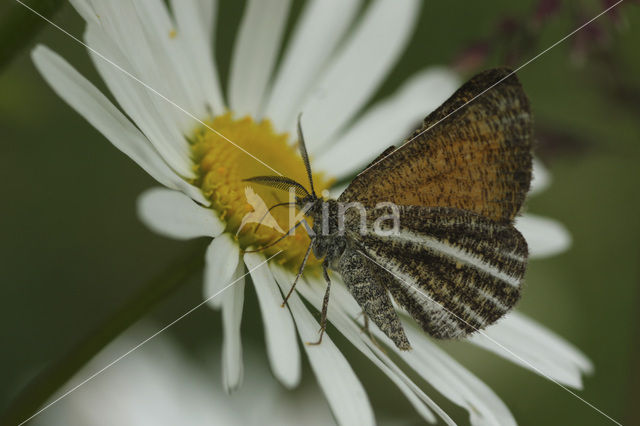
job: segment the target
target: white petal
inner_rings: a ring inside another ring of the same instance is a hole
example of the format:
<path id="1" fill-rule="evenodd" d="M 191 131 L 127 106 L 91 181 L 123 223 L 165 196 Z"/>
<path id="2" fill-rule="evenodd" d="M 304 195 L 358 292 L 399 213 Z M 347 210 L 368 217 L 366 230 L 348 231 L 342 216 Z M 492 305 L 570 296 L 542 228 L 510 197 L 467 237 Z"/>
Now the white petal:
<path id="1" fill-rule="evenodd" d="M 545 190 L 549 186 L 551 182 L 551 176 L 549 172 L 539 159 L 533 158 L 533 173 L 531 185 L 530 190 L 528 195 L 534 195 Z"/>
<path id="2" fill-rule="evenodd" d="M 141 91 L 147 94 L 146 108 L 153 108 L 153 112 L 159 115 L 156 126 L 166 132 L 163 140 L 188 166 L 189 162 L 189 147 L 180 136 L 185 129 L 185 124 L 193 121 L 183 110 L 189 110 L 189 96 L 181 78 L 176 73 L 176 59 L 166 54 L 162 41 L 157 35 L 159 25 L 167 26 L 167 16 L 165 6 L 156 0 L 148 11 L 148 16 L 141 16 L 134 0 L 126 0 L 115 2 L 107 2 L 99 0 L 92 0 L 93 7 L 99 16 L 100 26 L 96 33 L 102 32 L 102 47 L 109 47 L 109 51 L 99 49 L 90 42 L 88 44 L 109 59 L 128 71 L 140 81 L 135 81 L 134 93 Z M 125 78 L 131 83 L 131 77 L 122 75 L 122 71 L 114 68 L 110 63 L 111 71 L 119 74 L 120 79 Z M 142 129 L 154 144 L 161 139 L 147 135 L 148 129 Z M 176 169 L 184 176 L 189 176 L 191 170 L 185 171 Z M 170 39 L 168 30 L 162 39 Z M 92 24 L 88 24 L 87 31 L 91 31 Z"/>
<path id="3" fill-rule="evenodd" d="M 523 315 L 516 312 L 511 312 L 499 322 L 480 333 L 473 335 L 469 340 L 474 343 L 544 377 L 552 379 L 564 385 L 582 389 L 582 373 L 591 373 L 593 366 L 587 357 L 570 344 L 549 330 Z"/>
<path id="4" fill-rule="evenodd" d="M 70 0 L 70 2 L 74 8 L 82 17 L 85 21 L 90 22 L 99 23 L 98 17 L 95 11 L 91 5 L 87 0 Z"/>
<path id="5" fill-rule="evenodd" d="M 322 70 L 324 65 L 347 30 L 362 2 L 361 0 L 312 0 L 307 3 L 296 25 L 276 76 L 272 91 L 267 102 L 262 115 L 270 119 L 278 130 L 284 131 L 289 130 L 293 125 L 306 92 Z"/>
<path id="6" fill-rule="evenodd" d="M 191 62 L 187 65 L 193 68 L 197 75 L 198 81 L 197 86 L 207 101 L 214 115 L 222 113 L 225 109 L 213 50 L 214 42 L 212 36 L 215 26 L 214 16 L 217 8 L 217 2 L 212 0 L 171 0 L 172 9 L 178 25 L 178 36 L 184 38 L 183 48 L 189 51 Z"/>
<path id="7" fill-rule="evenodd" d="M 213 210 L 200 206 L 190 198 L 180 192 L 161 188 L 153 188 L 144 192 L 138 197 L 137 204 L 138 214 L 141 220 L 152 230 L 167 237 L 179 239 L 187 239 L 205 236 L 217 237 L 224 229 L 224 225 Z"/>
<path id="8" fill-rule="evenodd" d="M 205 102 L 203 98 L 203 91 L 191 55 L 192 50 L 188 48 L 182 33 L 178 32 L 166 6 L 163 0 L 148 0 L 140 1 L 132 0 L 139 19 L 140 24 L 154 50 L 154 58 L 157 64 L 162 67 L 167 79 L 171 79 L 171 82 L 164 82 L 168 89 L 165 94 L 192 114 L 198 117 L 206 117 Z M 177 118 L 187 132 L 192 131 L 195 124 L 193 119 L 180 112 Z M 205 55 L 206 49 L 201 52 Z M 180 94 L 177 98 L 176 91 Z"/>
<path id="9" fill-rule="evenodd" d="M 229 91 L 229 101 L 231 110 L 239 116 L 249 115 L 256 117 L 259 111 L 272 70 L 275 64 L 290 7 L 290 0 L 250 0 L 246 7 L 234 47 L 230 74 Z"/>
<path id="10" fill-rule="evenodd" d="M 540 258 L 552 256 L 566 251 L 571 246 L 571 236 L 564 226 L 560 223 L 552 219 L 540 216 L 530 214 L 526 214 L 516 218 L 515 225 L 525 238 L 529 247 L 529 253 L 531 257 Z"/>
<path id="11" fill-rule="evenodd" d="M 574 364 L 584 373 L 589 374 L 593 373 L 593 365 L 586 355 L 563 338 L 522 313 L 515 311 L 505 320 L 510 322 L 512 327 L 530 336 L 541 343 L 548 350 L 552 349 L 559 357 L 565 359 Z"/>
<path id="12" fill-rule="evenodd" d="M 34 63 L 40 72 L 56 93 L 62 98 L 108 139 L 115 146 L 133 160 L 155 179 L 160 183 L 168 187 L 181 190 L 200 202 L 208 204 L 201 194 L 199 190 L 188 184 L 168 167 L 152 147 L 147 139 L 140 132 L 100 91 L 81 75 L 62 58 L 45 46 L 39 45 L 31 52 Z"/>
<path id="13" fill-rule="evenodd" d="M 214 239 L 208 248 L 205 256 L 206 262 L 204 277 L 204 281 L 203 294 L 205 299 L 209 299 L 208 304 L 214 308 L 219 308 L 222 304 L 223 297 L 218 296 L 212 297 L 221 291 L 233 281 L 233 274 L 237 270 L 239 262 L 240 252 L 239 246 L 228 233 L 223 233 Z"/>
<path id="14" fill-rule="evenodd" d="M 308 102 L 302 109 L 305 117 L 305 138 L 312 152 L 332 138 L 340 128 L 346 125 L 371 97 L 402 53 L 413 31 L 419 15 L 420 0 L 377 0 L 367 10 L 362 20 L 350 36 L 337 56 L 313 90 Z"/>
<path id="15" fill-rule="evenodd" d="M 35 418 L 28 424 L 41 425 L 138 425 L 171 426 L 184 423 L 186 417 L 191 425 L 230 424 L 237 417 L 222 399 L 224 395 L 216 391 L 202 370 L 194 368 L 193 361 L 181 346 L 170 340 L 165 333 L 131 353 L 106 374 L 99 375 L 87 386 L 82 386 L 82 392 L 74 392 L 55 404 L 56 408 L 48 410 Z M 68 387 L 80 385 L 82 381 L 133 348 L 157 329 L 143 324 L 144 333 L 138 326 L 109 345 L 72 379 Z M 63 395 L 61 390 L 57 396 Z"/>
<path id="16" fill-rule="evenodd" d="M 249 270 L 257 268 L 250 273 L 255 287 L 263 318 L 267 351 L 274 375 L 288 388 L 293 388 L 299 383 L 301 370 L 300 354 L 293 321 L 289 310 L 281 307 L 283 298 L 271 272 L 267 265 L 255 268 L 266 259 L 257 253 L 245 253 L 244 260 Z"/>
<path id="17" fill-rule="evenodd" d="M 158 107 L 166 108 L 167 101 L 160 99 L 140 82 L 135 80 L 122 70 L 132 73 L 131 65 L 120 50 L 106 35 L 98 26 L 89 24 L 86 29 L 85 38 L 86 42 L 94 50 L 90 51 L 90 56 L 99 73 L 122 108 L 146 136 L 166 162 L 180 175 L 186 177 L 193 177 L 188 150 L 188 143 L 176 126 L 172 124 L 174 118 L 166 116 Z M 144 83 L 148 81 L 144 78 L 140 78 Z M 162 105 L 158 104 L 162 100 Z"/>
<path id="18" fill-rule="evenodd" d="M 373 106 L 330 147 L 320 155 L 314 163 L 314 167 L 328 172 L 339 179 L 355 174 L 389 146 L 402 144 L 411 131 L 432 111 L 439 106 L 455 91 L 459 83 L 455 74 L 443 68 L 435 68 L 426 70 L 411 78 L 391 97 Z"/>
<path id="19" fill-rule="evenodd" d="M 207 31 L 208 39 L 212 44 L 215 32 L 215 27 L 217 20 L 218 4 L 217 0 L 200 0 L 195 3 L 199 9 L 198 16 L 202 19 L 203 23 L 203 28 Z"/>
<path id="20" fill-rule="evenodd" d="M 223 384 L 227 392 L 233 391 L 239 388 L 242 382 L 243 376 L 242 343 L 241 345 L 241 322 L 244 299 L 244 278 L 241 278 L 244 272 L 244 268 L 242 264 L 238 264 L 232 281 L 237 280 L 234 284 L 220 295 L 223 302 L 222 310 L 223 328 L 224 332 L 222 350 L 222 362 Z M 237 263 L 238 256 L 235 257 Z"/>
<path id="21" fill-rule="evenodd" d="M 429 398 L 396 364 L 367 337 L 363 341 L 363 335 L 359 326 L 351 319 L 359 314 L 360 309 L 352 298 L 347 294 L 341 282 L 334 282 L 332 286 L 333 295 L 329 305 L 328 316 L 329 320 L 345 337 L 380 369 L 398 387 L 420 415 L 427 421 L 435 424 L 436 418 L 429 408 L 430 407 L 435 411 L 449 424 L 455 424 L 442 409 Z M 318 282 L 311 280 L 313 284 L 308 284 L 306 278 L 297 285 L 298 292 L 317 309 L 321 309 L 324 287 L 324 281 Z M 293 281 L 293 276 L 279 267 L 272 264 L 271 267 L 275 277 L 281 288 L 286 288 Z M 349 306 L 348 310 L 350 317 L 340 309 Z"/>
<path id="22" fill-rule="evenodd" d="M 515 420 L 506 406 L 500 399 L 489 387 L 431 342 L 425 334 L 412 325 L 405 326 L 407 336 L 413 347 L 413 351 L 405 352 L 394 349 L 419 375 L 450 400 L 469 411 L 471 425 L 516 425 Z"/>
<path id="23" fill-rule="evenodd" d="M 315 342 L 318 338 L 319 325 L 304 305 L 295 291 L 288 300 L 288 305 L 295 320 L 300 338 L 305 344 L 304 348 L 309 358 L 310 364 L 336 418 L 338 425 L 360 425 L 375 424 L 373 412 L 365 391 L 350 365 L 326 333 L 320 345 L 308 345 L 307 342 Z M 284 285 L 282 291 L 288 291 Z"/>

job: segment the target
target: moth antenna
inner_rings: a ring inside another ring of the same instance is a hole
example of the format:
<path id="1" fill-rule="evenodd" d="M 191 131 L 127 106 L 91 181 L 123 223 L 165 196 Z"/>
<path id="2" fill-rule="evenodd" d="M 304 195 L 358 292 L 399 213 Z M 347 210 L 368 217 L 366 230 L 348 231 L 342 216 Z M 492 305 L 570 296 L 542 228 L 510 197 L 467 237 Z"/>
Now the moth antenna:
<path id="1" fill-rule="evenodd" d="M 309 182 L 311 190 L 311 194 L 313 198 L 317 198 L 315 190 L 313 181 L 311 168 L 305 141 L 302 130 L 301 121 L 302 113 L 299 113 L 297 122 L 298 144 L 301 156 L 303 160 L 308 177 Z"/>
<path id="2" fill-rule="evenodd" d="M 244 182 L 251 182 L 267 186 L 281 190 L 286 191 L 290 190 L 292 186 L 295 190 L 296 196 L 303 198 L 310 196 L 309 192 L 307 191 L 305 187 L 296 181 L 290 178 L 282 176 L 253 176 L 255 177 L 248 178 L 241 180 Z"/>
<path id="3" fill-rule="evenodd" d="M 278 238 L 278 239 L 271 243 L 258 249 L 252 250 L 244 250 L 245 253 L 253 253 L 262 251 L 273 246 L 277 244 L 285 238 L 289 236 L 289 234 L 303 223 L 306 221 L 303 219 L 300 221 L 290 229 L 282 236 Z"/>

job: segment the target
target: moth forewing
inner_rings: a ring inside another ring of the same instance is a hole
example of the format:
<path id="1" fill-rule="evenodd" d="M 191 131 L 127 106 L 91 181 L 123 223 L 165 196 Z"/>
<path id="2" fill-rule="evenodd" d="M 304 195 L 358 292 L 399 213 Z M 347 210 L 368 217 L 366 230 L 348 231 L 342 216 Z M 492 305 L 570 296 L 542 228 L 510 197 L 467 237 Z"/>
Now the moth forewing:
<path id="1" fill-rule="evenodd" d="M 412 205 L 454 207 L 474 212 L 499 222 L 511 222 L 520 209 L 530 185 L 532 156 L 532 121 L 527 98 L 516 76 L 509 69 L 492 69 L 476 75 L 455 92 L 444 104 L 426 117 L 423 123 L 401 147 L 388 149 L 359 174 L 339 197 L 339 201 L 358 201 L 371 208 L 381 201 L 393 202 L 399 205 Z"/>

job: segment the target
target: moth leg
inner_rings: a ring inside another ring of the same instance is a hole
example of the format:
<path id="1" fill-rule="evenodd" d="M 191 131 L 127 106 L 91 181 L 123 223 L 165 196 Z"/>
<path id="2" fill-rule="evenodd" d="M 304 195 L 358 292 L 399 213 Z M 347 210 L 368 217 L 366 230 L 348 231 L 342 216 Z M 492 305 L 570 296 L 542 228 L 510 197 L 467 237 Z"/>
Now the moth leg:
<path id="1" fill-rule="evenodd" d="M 369 324 L 369 319 L 365 312 L 361 310 L 360 314 L 357 315 L 356 319 L 360 317 L 361 316 L 363 316 L 364 320 L 363 324 L 364 325 L 360 326 L 361 333 L 362 332 L 370 333 Z"/>
<path id="2" fill-rule="evenodd" d="M 364 325 L 360 327 L 361 331 L 362 332 L 367 334 L 373 344 L 385 353 L 386 353 L 384 348 L 375 337 L 371 330 L 369 326 L 369 318 L 363 310 L 360 315 L 364 315 Z"/>
<path id="3" fill-rule="evenodd" d="M 312 246 L 314 242 L 312 239 L 307 249 L 304 257 L 293 283 L 289 291 L 283 301 L 280 307 L 284 308 L 296 285 L 303 272 L 311 252 Z"/>
<path id="4" fill-rule="evenodd" d="M 307 344 L 312 345 L 319 345 L 322 341 L 323 336 L 326 328 L 327 315 L 330 292 L 331 282 L 327 270 L 327 266 L 323 262 L 322 267 L 324 277 L 327 283 L 327 286 L 323 300 L 322 310 L 321 315 L 321 326 L 319 331 L 320 335 L 318 341 L 314 342 L 307 342 Z"/>

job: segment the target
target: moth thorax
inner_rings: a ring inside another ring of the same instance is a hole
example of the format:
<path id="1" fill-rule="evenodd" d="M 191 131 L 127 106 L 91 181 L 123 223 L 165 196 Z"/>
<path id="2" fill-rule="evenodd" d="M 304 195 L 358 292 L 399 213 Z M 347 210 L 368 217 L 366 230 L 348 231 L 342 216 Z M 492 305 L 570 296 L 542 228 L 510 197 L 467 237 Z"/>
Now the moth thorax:
<path id="1" fill-rule="evenodd" d="M 345 236 L 337 234 L 331 235 L 316 235 L 313 240 L 313 244 L 312 249 L 314 254 L 317 258 L 324 259 L 329 266 L 333 268 L 336 261 L 340 258 L 347 248 L 347 240 Z"/>
<path id="2" fill-rule="evenodd" d="M 338 201 L 330 200 L 319 199 L 315 203 L 307 212 L 313 221 L 312 235 L 313 243 L 312 249 L 315 256 L 319 258 L 324 258 L 329 264 L 339 258 L 346 248 L 346 240 L 344 236 L 344 227 L 340 226 Z"/>
<path id="3" fill-rule="evenodd" d="M 313 207 L 309 211 L 309 215 L 313 220 L 313 232 L 317 235 L 322 235 L 326 236 L 344 233 L 344 227 L 340 226 L 339 213 L 339 203 L 334 200 L 330 200 L 318 199 Z"/>

